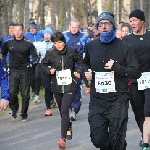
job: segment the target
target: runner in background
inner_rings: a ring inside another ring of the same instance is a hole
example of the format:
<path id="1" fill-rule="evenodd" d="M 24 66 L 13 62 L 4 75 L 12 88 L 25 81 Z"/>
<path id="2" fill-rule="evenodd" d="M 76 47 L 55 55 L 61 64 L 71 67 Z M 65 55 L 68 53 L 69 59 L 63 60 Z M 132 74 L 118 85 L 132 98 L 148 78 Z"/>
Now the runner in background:
<path id="1" fill-rule="evenodd" d="M 36 67 L 35 76 L 37 78 L 38 78 L 36 83 L 35 84 L 36 87 L 35 92 L 36 95 L 39 95 L 41 82 L 42 82 L 43 86 L 44 86 L 45 98 L 46 109 L 45 116 L 49 116 L 52 115 L 51 105 L 54 101 L 53 97 L 53 93 L 51 91 L 51 76 L 50 74 L 46 74 L 42 72 L 41 67 L 42 67 L 41 62 L 42 60 L 45 56 L 46 52 L 52 48 L 53 44 L 53 42 L 51 42 L 51 37 L 53 34 L 52 30 L 50 29 L 46 29 L 43 31 L 44 39 L 44 40 L 40 42 L 37 42 L 35 46 L 37 50 L 37 51 L 38 56 L 39 54 L 40 60 L 37 65 Z M 38 99 L 36 99 L 35 98 L 34 103 L 38 103 Z"/>
<path id="2" fill-rule="evenodd" d="M 73 48 L 77 49 L 78 52 L 80 56 L 84 57 L 86 43 L 90 41 L 90 38 L 83 33 L 82 33 L 79 31 L 80 27 L 80 22 L 76 19 L 72 19 L 70 22 L 69 27 L 69 31 L 63 33 L 66 39 L 66 45 L 69 46 L 73 47 Z M 71 109 L 71 116 L 70 116 L 72 121 L 75 121 L 76 119 L 76 115 L 79 111 L 82 103 L 82 79 L 81 79 L 79 80 L 78 81 L 78 88 L 77 88 L 75 96 L 73 102 L 72 100 Z M 78 67 L 76 63 L 75 66 L 76 69 Z"/>
<path id="3" fill-rule="evenodd" d="M 35 43 L 44 39 L 43 32 L 44 31 L 38 31 L 38 27 L 36 23 L 34 22 L 30 22 L 29 27 L 29 32 L 27 32 L 24 34 L 24 38 L 25 37 L 30 40 L 30 41 L 34 43 L 35 41 Z M 36 94 L 35 95 L 36 88 L 35 84 L 37 84 L 34 82 L 39 82 L 37 77 L 36 79 L 35 77 L 35 73 L 36 67 L 35 65 L 32 65 L 31 69 L 30 67 L 31 72 L 30 70 L 31 74 L 31 83 L 32 93 L 32 97 L 34 97 L 34 101 L 32 102 L 40 102 L 40 96 Z M 32 64 L 32 56 L 30 56 L 30 61 Z"/>
<path id="4" fill-rule="evenodd" d="M 146 79 L 148 83 L 149 81 L 149 76 L 145 75 L 150 72 L 150 46 L 149 42 L 150 36 L 150 30 L 145 28 L 145 18 L 144 13 L 143 11 L 139 9 L 135 9 L 130 13 L 129 18 L 130 24 L 132 28 L 132 32 L 129 33 L 122 39 L 126 42 L 131 45 L 138 58 L 140 66 L 140 72 L 144 74 L 145 76 L 145 81 Z M 150 141 L 150 99 L 149 101 L 150 93 L 150 86 L 143 82 L 145 84 L 140 84 L 135 78 L 131 78 L 131 86 L 130 91 L 132 94 L 133 99 L 130 99 L 130 100 L 133 110 L 137 124 L 141 132 L 141 139 L 139 143 L 140 146 L 142 146 L 142 150 L 148 150 L 149 145 Z"/>

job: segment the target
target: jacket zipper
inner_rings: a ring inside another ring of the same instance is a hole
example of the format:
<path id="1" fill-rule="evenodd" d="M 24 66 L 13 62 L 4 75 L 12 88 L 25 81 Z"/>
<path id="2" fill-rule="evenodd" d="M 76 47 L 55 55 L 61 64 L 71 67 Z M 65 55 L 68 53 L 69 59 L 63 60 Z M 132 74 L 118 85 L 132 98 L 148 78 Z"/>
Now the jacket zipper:
<path id="1" fill-rule="evenodd" d="M 62 70 L 64 70 L 64 65 L 63 54 L 62 57 Z M 62 93 L 64 93 L 64 85 L 62 85 Z"/>

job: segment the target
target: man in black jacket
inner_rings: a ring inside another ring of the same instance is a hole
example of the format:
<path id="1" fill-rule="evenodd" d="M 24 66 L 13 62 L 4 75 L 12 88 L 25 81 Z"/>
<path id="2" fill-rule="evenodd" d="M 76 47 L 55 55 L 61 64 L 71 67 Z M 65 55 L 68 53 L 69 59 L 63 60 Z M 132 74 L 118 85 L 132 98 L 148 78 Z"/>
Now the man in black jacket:
<path id="1" fill-rule="evenodd" d="M 17 102 L 15 101 L 19 100 L 16 98 L 19 92 L 19 88 L 21 93 L 22 99 L 22 109 L 21 111 L 22 121 L 26 121 L 28 115 L 27 112 L 29 104 L 30 97 L 29 93 L 30 89 L 30 74 L 29 70 L 30 62 L 29 56 L 32 55 L 33 59 L 33 63 L 36 63 L 38 57 L 37 56 L 36 50 L 34 46 L 28 39 L 24 38 L 23 33 L 23 25 L 21 24 L 15 24 L 14 27 L 14 38 L 12 38 L 5 42 L 1 54 L 2 52 L 2 55 L 4 67 L 7 71 L 6 56 L 9 51 L 10 55 L 9 76 L 10 98 L 11 106 L 10 105 L 12 112 L 12 120 L 16 120 L 17 116 L 17 112 L 18 108 Z"/>
<path id="2" fill-rule="evenodd" d="M 130 100 L 135 116 L 136 121 L 140 130 L 142 134 L 142 137 L 140 141 L 139 145 L 142 146 L 142 142 L 144 142 L 143 146 L 143 150 L 148 150 L 150 139 L 150 91 L 150 87 L 147 87 L 146 82 L 150 79 L 149 78 L 149 75 L 145 76 L 149 71 L 150 74 L 150 43 L 149 45 L 150 37 L 150 30 L 145 28 L 145 19 L 144 12 L 139 9 L 136 9 L 131 12 L 129 16 L 130 24 L 132 28 L 132 32 L 128 33 L 123 39 L 123 40 L 131 45 L 136 54 L 140 64 L 140 70 L 143 74 L 144 78 L 141 84 L 140 83 L 140 79 L 138 83 L 134 78 L 131 78 L 131 85 L 130 92 L 134 100 L 130 99 Z M 144 88 L 140 88 L 141 85 Z M 147 81 L 145 82 L 143 82 L 143 81 Z"/>
<path id="3" fill-rule="evenodd" d="M 128 92 L 127 79 L 130 77 L 138 78 L 140 76 L 140 72 L 138 70 L 138 63 L 134 53 L 129 45 L 117 38 L 115 34 L 115 23 L 113 14 L 105 12 L 98 16 L 97 21 L 97 28 L 100 33 L 100 39 L 94 40 L 88 43 L 86 48 L 86 52 L 84 60 L 87 69 L 90 69 L 89 72 L 85 72 L 85 75 L 88 80 L 91 80 L 91 88 L 90 99 L 88 120 L 90 125 L 90 132 L 91 140 L 95 147 L 100 148 L 100 150 L 126 150 L 126 142 L 125 140 L 127 127 L 128 115 L 128 97 L 127 90 Z"/>

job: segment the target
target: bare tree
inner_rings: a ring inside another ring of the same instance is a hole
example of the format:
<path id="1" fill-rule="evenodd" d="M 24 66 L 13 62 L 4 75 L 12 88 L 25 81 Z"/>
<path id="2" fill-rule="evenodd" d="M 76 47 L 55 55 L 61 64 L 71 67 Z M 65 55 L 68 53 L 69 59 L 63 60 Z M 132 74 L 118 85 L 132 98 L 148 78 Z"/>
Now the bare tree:
<path id="1" fill-rule="evenodd" d="M 61 0 L 59 4 L 59 8 L 58 19 L 58 30 L 61 31 L 63 30 L 64 22 L 64 18 L 66 17 L 66 13 L 65 8 L 66 4 L 65 0 Z"/>
<path id="2" fill-rule="evenodd" d="M 39 22 L 38 26 L 39 24 L 39 29 L 44 29 L 45 27 L 45 19 L 44 21 L 45 14 L 44 16 L 45 12 L 45 8 L 44 10 L 45 2 L 44 0 L 39 0 L 38 9 L 38 18 Z"/>
<path id="3" fill-rule="evenodd" d="M 29 30 L 28 29 L 29 21 L 29 12 L 30 14 L 29 7 L 29 0 L 25 0 L 24 14 L 24 23 L 25 31 Z"/>

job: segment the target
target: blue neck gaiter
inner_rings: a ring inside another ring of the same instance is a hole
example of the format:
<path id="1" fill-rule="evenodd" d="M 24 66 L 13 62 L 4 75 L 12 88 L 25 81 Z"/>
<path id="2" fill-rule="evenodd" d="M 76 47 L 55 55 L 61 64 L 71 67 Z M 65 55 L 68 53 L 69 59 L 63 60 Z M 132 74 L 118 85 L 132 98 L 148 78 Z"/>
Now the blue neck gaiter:
<path id="1" fill-rule="evenodd" d="M 100 33 L 100 41 L 104 43 L 108 43 L 112 41 L 116 38 L 116 35 L 114 29 L 113 29 L 108 32 L 104 33 Z"/>

